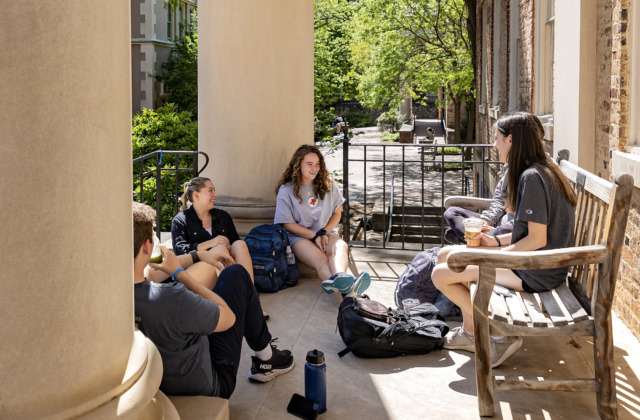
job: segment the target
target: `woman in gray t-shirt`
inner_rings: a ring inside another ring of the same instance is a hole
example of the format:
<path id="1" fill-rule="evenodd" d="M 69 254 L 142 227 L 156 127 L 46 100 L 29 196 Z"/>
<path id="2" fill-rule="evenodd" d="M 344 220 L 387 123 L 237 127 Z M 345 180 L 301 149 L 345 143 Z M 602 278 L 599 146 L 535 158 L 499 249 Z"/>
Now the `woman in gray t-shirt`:
<path id="1" fill-rule="evenodd" d="M 325 280 L 337 273 L 346 272 L 348 263 L 348 245 L 333 231 L 341 219 L 343 199 L 341 192 L 331 179 L 322 155 L 317 146 L 303 145 L 297 149 L 276 188 L 277 202 L 274 223 L 283 225 L 287 231 L 295 257 L 304 263 L 316 269 L 320 278 Z"/>
<path id="2" fill-rule="evenodd" d="M 481 234 L 481 245 L 485 247 L 503 247 L 501 251 L 527 251 L 562 248 L 573 245 L 576 196 L 567 179 L 556 164 L 545 153 L 543 139 L 543 128 L 538 118 L 530 113 L 519 112 L 500 118 L 496 124 L 494 148 L 498 150 L 502 162 L 508 163 L 506 210 L 515 214 L 514 232 L 500 235 Z M 432 274 L 433 283 L 452 301 L 460 307 L 463 315 L 463 324 L 450 331 L 445 338 L 444 348 L 474 351 L 472 305 L 468 283 L 478 280 L 479 270 L 478 266 L 469 266 L 461 273 L 452 272 L 445 262 L 437 265 Z M 496 273 L 496 284 L 518 291 L 530 292 L 548 290 L 556 287 L 565 280 L 568 268 L 545 270 L 513 270 L 497 268 Z M 518 350 L 522 343 L 521 337 L 492 338 L 492 364 L 495 368 Z"/>

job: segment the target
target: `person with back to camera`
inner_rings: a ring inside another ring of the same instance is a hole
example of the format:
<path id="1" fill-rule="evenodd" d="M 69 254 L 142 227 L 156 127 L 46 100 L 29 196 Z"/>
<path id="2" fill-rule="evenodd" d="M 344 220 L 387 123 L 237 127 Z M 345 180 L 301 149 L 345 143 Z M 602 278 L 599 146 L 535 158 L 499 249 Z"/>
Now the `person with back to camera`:
<path id="1" fill-rule="evenodd" d="M 322 288 L 327 293 L 339 292 L 344 295 L 360 295 L 370 286 L 370 275 L 364 271 L 356 278 L 346 273 L 348 262 L 348 245 L 333 231 L 341 219 L 343 198 L 336 184 L 331 179 L 320 150 L 313 145 L 303 145 L 296 150 L 276 187 L 277 201 L 274 223 L 282 225 L 287 231 L 292 249 L 296 259 L 314 268 L 323 281 Z"/>
<path id="2" fill-rule="evenodd" d="M 483 233 L 479 234 L 481 247 L 494 247 L 509 244 L 498 252 L 544 250 L 568 247 L 574 243 L 574 231 L 576 196 L 569 182 L 556 164 L 545 152 L 543 142 L 543 128 L 538 118 L 532 114 L 520 112 L 502 117 L 495 124 L 495 141 L 494 146 L 509 164 L 506 209 L 514 213 L 515 219 L 512 233 L 493 236 Z M 432 276 L 434 284 L 451 300 L 461 308 L 463 316 L 463 324 L 450 331 L 445 338 L 444 348 L 475 352 L 473 333 L 472 306 L 468 283 L 478 281 L 479 267 L 470 265 L 462 273 L 454 273 L 444 261 L 435 267 Z M 538 270 L 522 270 L 496 269 L 496 284 L 518 291 L 537 292 L 553 289 L 565 281 L 569 270 L 565 268 Z M 518 350 L 522 344 L 522 337 L 491 337 L 492 366 L 497 367 Z"/>
<path id="3" fill-rule="evenodd" d="M 246 243 L 240 239 L 230 215 L 225 211 L 215 208 L 215 202 L 217 195 L 214 184 L 209 178 L 201 177 L 196 177 L 184 184 L 184 193 L 181 197 L 181 212 L 173 218 L 171 228 L 173 249 L 177 256 L 197 251 L 218 248 L 227 252 L 235 262 L 243 266 L 249 274 L 252 281 L 254 280 L 252 260 Z M 265 318 L 270 318 L 265 312 Z M 192 205 L 188 206 L 189 201 Z"/>
<path id="4" fill-rule="evenodd" d="M 162 357 L 163 373 L 160 389 L 170 395 L 202 395 L 229 398 L 235 389 L 243 338 L 254 352 L 249 377 L 251 381 L 266 382 L 294 368 L 293 356 L 290 351 L 277 349 L 264 319 L 257 292 L 243 266 L 234 263 L 223 249 L 202 250 L 179 256 L 162 246 L 163 260 L 160 264 L 149 263 L 153 247 L 153 227 L 156 212 L 150 207 L 141 203 L 133 203 L 134 245 L 134 303 L 136 327 L 156 345 Z M 152 267 L 174 281 L 158 283 L 147 278 Z M 227 266 L 218 277 L 215 267 L 220 264 Z"/>

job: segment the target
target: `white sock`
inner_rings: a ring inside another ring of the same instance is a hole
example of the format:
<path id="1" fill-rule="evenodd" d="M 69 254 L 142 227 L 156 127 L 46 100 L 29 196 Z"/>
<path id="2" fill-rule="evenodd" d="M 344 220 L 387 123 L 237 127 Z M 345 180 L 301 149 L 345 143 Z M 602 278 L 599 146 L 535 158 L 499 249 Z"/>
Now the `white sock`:
<path id="1" fill-rule="evenodd" d="M 268 344 L 264 349 L 259 351 L 255 351 L 255 357 L 256 357 L 263 361 L 266 361 L 272 358 L 272 348 L 270 344 Z"/>
<path id="2" fill-rule="evenodd" d="M 504 339 L 504 336 L 490 336 L 492 340 L 496 341 L 500 341 L 500 340 Z"/>

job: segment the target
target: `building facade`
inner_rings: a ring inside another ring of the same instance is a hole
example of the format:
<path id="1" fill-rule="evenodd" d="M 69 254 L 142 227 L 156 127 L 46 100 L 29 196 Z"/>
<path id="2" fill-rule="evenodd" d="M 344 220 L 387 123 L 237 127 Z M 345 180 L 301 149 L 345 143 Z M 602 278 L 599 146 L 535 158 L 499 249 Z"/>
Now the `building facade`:
<path id="1" fill-rule="evenodd" d="M 613 309 L 636 336 L 640 338 L 640 129 L 638 122 L 640 115 L 640 5 L 628 0 L 583 0 L 567 2 L 551 0 L 484 0 L 477 3 L 477 90 L 478 94 L 476 135 L 478 143 L 491 143 L 493 138 L 493 124 L 504 114 L 515 111 L 526 111 L 538 115 L 545 128 L 545 139 L 548 152 L 555 156 L 560 149 L 570 149 L 571 161 L 610 181 L 616 172 L 624 171 L 634 175 L 635 184 Z"/>
<path id="2" fill-rule="evenodd" d="M 132 113 L 135 114 L 144 108 L 155 108 L 161 105 L 164 94 L 164 88 L 162 83 L 155 80 L 153 76 L 161 72 L 163 63 L 169 58 L 174 39 L 183 36 L 191 21 L 193 13 L 197 7 L 197 0 L 180 0 L 177 6 L 170 6 L 166 0 L 131 0 L 131 41 Z"/>

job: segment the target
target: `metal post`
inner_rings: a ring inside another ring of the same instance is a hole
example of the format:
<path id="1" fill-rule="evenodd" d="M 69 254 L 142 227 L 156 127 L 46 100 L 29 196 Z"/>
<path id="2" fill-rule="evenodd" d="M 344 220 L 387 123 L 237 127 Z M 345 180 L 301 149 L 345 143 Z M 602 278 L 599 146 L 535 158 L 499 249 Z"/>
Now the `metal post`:
<path id="1" fill-rule="evenodd" d="M 350 243 L 350 227 L 349 204 L 349 170 L 348 168 L 349 150 L 348 123 L 345 122 L 343 129 L 343 196 L 345 200 L 343 207 L 344 220 L 343 229 L 343 240 L 348 243 Z"/>

